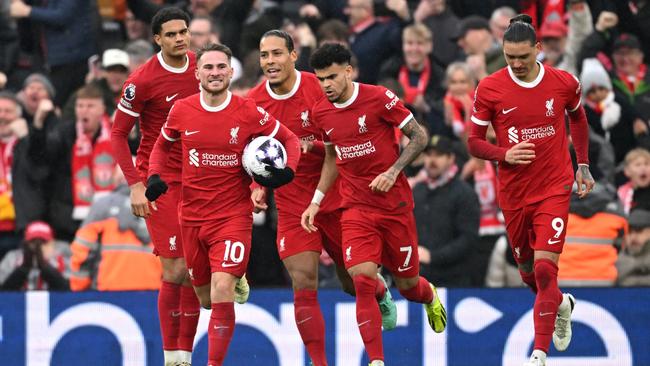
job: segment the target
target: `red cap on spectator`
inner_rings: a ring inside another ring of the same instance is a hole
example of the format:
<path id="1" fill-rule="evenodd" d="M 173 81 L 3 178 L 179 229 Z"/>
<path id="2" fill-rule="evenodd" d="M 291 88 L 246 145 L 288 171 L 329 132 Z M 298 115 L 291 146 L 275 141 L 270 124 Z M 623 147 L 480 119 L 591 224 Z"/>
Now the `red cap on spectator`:
<path id="1" fill-rule="evenodd" d="M 27 227 L 25 231 L 25 240 L 30 241 L 36 239 L 41 239 L 45 241 L 49 241 L 53 239 L 53 232 L 51 227 L 46 223 L 42 221 L 35 221 L 30 223 Z"/>
<path id="2" fill-rule="evenodd" d="M 539 38 L 561 38 L 566 37 L 568 33 L 568 29 L 566 25 L 561 21 L 554 21 L 552 22 L 545 22 L 542 26 L 539 33 Z"/>

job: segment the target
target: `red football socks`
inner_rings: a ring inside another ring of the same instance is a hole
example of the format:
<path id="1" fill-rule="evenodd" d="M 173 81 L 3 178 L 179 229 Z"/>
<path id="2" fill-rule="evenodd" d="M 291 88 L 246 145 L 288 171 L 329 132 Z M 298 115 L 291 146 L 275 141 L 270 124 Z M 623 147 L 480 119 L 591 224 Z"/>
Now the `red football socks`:
<path id="1" fill-rule="evenodd" d="M 380 302 L 384 297 L 387 290 L 385 286 L 383 281 L 378 278 L 377 279 L 377 283 L 375 291 L 375 297 L 378 302 Z"/>
<path id="2" fill-rule="evenodd" d="M 552 261 L 548 259 L 537 259 L 534 265 L 535 276 L 538 290 L 534 306 L 534 324 L 535 332 L 534 349 L 540 350 L 547 353 L 549 348 L 555 323 L 556 315 L 558 307 L 562 300 L 562 294 L 558 287 L 558 283 L 557 279 L 558 269 L 557 265 Z"/>
<path id="3" fill-rule="evenodd" d="M 235 325 L 234 302 L 224 302 L 222 303 L 212 303 L 212 310 L 208 330 L 208 366 L 221 366 L 225 358 L 230 341 L 231 341 Z"/>
<path id="4" fill-rule="evenodd" d="M 537 286 L 536 281 L 535 274 L 534 270 L 528 273 L 519 270 L 519 272 L 523 282 L 533 291 L 533 293 L 537 294 Z"/>
<path id="5" fill-rule="evenodd" d="M 181 286 L 170 282 L 163 281 L 159 292 L 158 301 L 158 309 L 160 324 L 163 345 L 163 349 L 169 351 L 178 350 L 178 340 L 181 316 L 180 303 Z"/>
<path id="6" fill-rule="evenodd" d="M 178 341 L 178 349 L 190 352 L 192 352 L 194 339 L 199 319 L 200 309 L 200 303 L 192 286 L 181 286 L 180 295 L 180 310 L 182 313 L 180 317 L 180 327 Z"/>
<path id="7" fill-rule="evenodd" d="M 378 282 L 374 279 L 362 275 L 358 275 L 353 278 L 356 294 L 356 315 L 360 333 L 365 346 L 365 349 L 370 360 L 383 360 L 383 347 L 381 333 L 382 320 L 379 306 L 375 298 Z"/>
<path id="8" fill-rule="evenodd" d="M 420 276 L 417 285 L 409 289 L 404 290 L 400 290 L 400 294 L 405 298 L 410 301 L 426 304 L 433 302 L 433 290 L 432 290 L 429 282 L 425 278 Z"/>
<path id="9" fill-rule="evenodd" d="M 294 290 L 294 311 L 296 324 L 304 344 L 312 361 L 315 366 L 327 366 L 327 361 L 325 351 L 325 326 L 323 317 L 320 306 L 317 299 L 317 291 L 309 289 Z"/>

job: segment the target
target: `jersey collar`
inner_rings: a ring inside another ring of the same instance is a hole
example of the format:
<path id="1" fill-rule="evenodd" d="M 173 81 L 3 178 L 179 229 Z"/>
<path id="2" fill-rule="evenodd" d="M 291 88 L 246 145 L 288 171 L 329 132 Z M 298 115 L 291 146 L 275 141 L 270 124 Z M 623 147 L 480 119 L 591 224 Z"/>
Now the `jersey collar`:
<path id="1" fill-rule="evenodd" d="M 162 51 L 159 51 L 157 55 L 158 60 L 161 66 L 166 70 L 173 73 L 179 73 L 177 74 L 183 73 L 188 70 L 189 62 L 189 58 L 186 54 L 186 60 L 185 65 L 179 68 L 176 68 L 169 65 L 165 63 L 165 62 L 162 55 Z"/>
<path id="2" fill-rule="evenodd" d="M 296 75 L 296 79 L 294 84 L 292 88 L 287 94 L 283 94 L 281 95 L 274 92 L 273 91 L 268 80 L 266 82 L 266 89 L 269 94 L 273 99 L 278 100 L 285 100 L 291 98 L 298 91 L 301 81 L 301 73 L 297 70 L 293 69 Z"/>
<path id="3" fill-rule="evenodd" d="M 351 97 L 345 102 L 343 103 L 333 103 L 333 105 L 337 108 L 345 108 L 349 106 L 355 101 L 358 96 L 359 90 L 359 85 L 357 82 L 353 82 L 353 93 Z"/>
<path id="4" fill-rule="evenodd" d="M 200 101 L 201 105 L 206 111 L 211 112 L 218 112 L 224 109 L 228 106 L 230 102 L 232 97 L 232 93 L 229 91 L 227 91 L 227 95 L 225 101 L 219 105 L 214 107 L 211 106 L 206 103 L 203 96 L 203 90 L 201 90 L 200 95 Z"/>
<path id="5" fill-rule="evenodd" d="M 545 73 L 545 69 L 543 64 L 541 62 L 537 61 L 537 63 L 540 67 L 540 71 L 535 79 L 531 82 L 525 82 L 521 80 L 514 75 L 510 66 L 507 67 L 509 75 L 514 82 L 520 86 L 526 88 L 533 88 L 537 86 L 542 80 Z"/>

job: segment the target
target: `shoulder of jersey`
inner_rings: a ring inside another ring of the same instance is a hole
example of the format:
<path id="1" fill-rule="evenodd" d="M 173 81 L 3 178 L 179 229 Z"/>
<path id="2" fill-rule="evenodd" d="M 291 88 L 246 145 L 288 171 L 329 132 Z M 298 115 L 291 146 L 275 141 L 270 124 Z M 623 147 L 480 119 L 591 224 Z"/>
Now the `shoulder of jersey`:
<path id="1" fill-rule="evenodd" d="M 267 98 L 265 97 L 269 97 L 268 93 L 266 89 L 266 85 L 267 81 L 265 79 L 259 83 L 251 89 L 249 91 L 246 96 L 255 100 L 261 100 Z"/>
<path id="2" fill-rule="evenodd" d="M 545 65 L 545 72 L 549 73 L 551 75 L 555 75 L 555 76 L 568 84 L 570 84 L 574 82 L 578 82 L 579 84 L 579 79 L 574 75 L 564 70 L 559 69 L 548 66 Z"/>
<path id="3" fill-rule="evenodd" d="M 192 66 L 196 65 L 196 54 L 192 51 L 188 51 L 188 53 L 187 54 L 189 59 L 190 65 L 189 65 L 192 70 L 192 72 L 194 68 L 190 66 Z"/>
<path id="4" fill-rule="evenodd" d="M 156 54 L 152 55 L 145 63 L 140 66 L 128 77 L 127 82 L 145 83 L 150 80 L 147 75 L 151 73 L 158 67 L 160 67 Z"/>

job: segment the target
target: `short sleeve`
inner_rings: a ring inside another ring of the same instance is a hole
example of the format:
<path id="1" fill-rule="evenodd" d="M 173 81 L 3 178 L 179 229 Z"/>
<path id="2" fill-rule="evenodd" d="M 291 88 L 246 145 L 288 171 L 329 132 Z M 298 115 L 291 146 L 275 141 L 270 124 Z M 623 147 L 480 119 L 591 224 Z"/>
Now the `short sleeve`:
<path id="1" fill-rule="evenodd" d="M 310 110 L 311 121 L 319 130 L 321 134 L 321 138 L 324 144 L 329 145 L 327 144 L 332 144 L 328 134 L 322 128 L 320 124 L 319 115 L 315 107 Z"/>
<path id="2" fill-rule="evenodd" d="M 132 78 L 127 80 L 124 84 L 120 100 L 117 107 L 123 112 L 134 117 L 139 117 L 141 112 L 143 109 L 146 102 L 146 97 L 145 92 L 146 88 L 142 85 L 143 83 L 138 81 L 137 78 Z"/>
<path id="3" fill-rule="evenodd" d="M 391 91 L 383 87 L 378 87 L 379 92 L 375 99 L 382 105 L 376 107 L 381 111 L 380 115 L 382 119 L 393 126 L 401 129 L 413 118 L 412 114 L 400 100 L 398 96 Z"/>
<path id="4" fill-rule="evenodd" d="M 581 101 L 582 90 L 581 89 L 581 84 L 575 75 L 571 74 L 571 78 L 569 78 L 569 95 L 567 101 L 566 109 L 570 112 L 574 112 L 580 107 Z"/>
<path id="5" fill-rule="evenodd" d="M 182 113 L 178 105 L 180 103 L 175 103 L 170 110 L 168 114 L 167 119 L 165 123 L 161 129 L 161 135 L 166 139 L 173 142 L 178 140 L 180 136 L 181 126 L 181 117 Z"/>
<path id="6" fill-rule="evenodd" d="M 475 124 L 482 126 L 488 126 L 492 120 L 494 115 L 493 108 L 487 99 L 487 92 L 483 85 L 479 84 L 475 91 L 474 98 L 473 109 L 471 119 Z"/>

